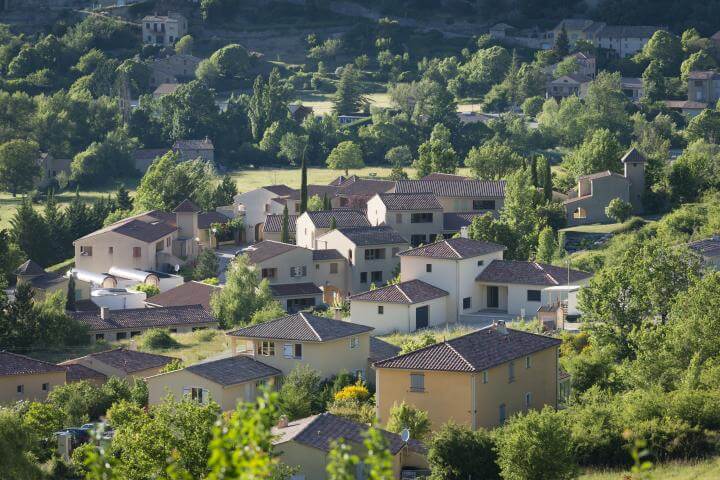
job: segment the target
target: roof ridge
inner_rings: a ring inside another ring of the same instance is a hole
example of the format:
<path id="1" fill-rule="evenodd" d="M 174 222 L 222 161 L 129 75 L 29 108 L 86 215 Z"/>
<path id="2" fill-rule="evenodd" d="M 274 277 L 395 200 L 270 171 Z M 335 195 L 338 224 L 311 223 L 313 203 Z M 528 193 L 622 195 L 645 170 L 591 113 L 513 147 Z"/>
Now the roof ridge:
<path id="1" fill-rule="evenodd" d="M 445 239 L 441 241 L 443 242 L 456 254 L 459 259 L 464 257 L 447 241 L 449 240 Z"/>
<path id="2" fill-rule="evenodd" d="M 311 324 L 309 320 L 304 312 L 299 312 L 299 314 L 311 330 L 316 337 L 318 341 L 323 341 L 323 339 L 318 333 L 314 327 Z"/>
<path id="3" fill-rule="evenodd" d="M 459 358 L 463 361 L 474 371 L 477 369 L 461 354 L 447 341 L 442 342 L 447 345 Z"/>
<path id="4" fill-rule="evenodd" d="M 0 353 L 8 354 L 13 356 L 22 358 L 36 362 L 52 366 L 57 366 L 55 367 L 63 368 L 63 366 L 61 365 L 46 361 L 37 359 L 24 355 L 12 352 L 5 350 L 0 350 Z"/>
<path id="5" fill-rule="evenodd" d="M 400 286 L 400 284 L 394 284 L 394 285 L 401 294 L 411 303 L 412 303 L 412 299 L 408 296 Z"/>

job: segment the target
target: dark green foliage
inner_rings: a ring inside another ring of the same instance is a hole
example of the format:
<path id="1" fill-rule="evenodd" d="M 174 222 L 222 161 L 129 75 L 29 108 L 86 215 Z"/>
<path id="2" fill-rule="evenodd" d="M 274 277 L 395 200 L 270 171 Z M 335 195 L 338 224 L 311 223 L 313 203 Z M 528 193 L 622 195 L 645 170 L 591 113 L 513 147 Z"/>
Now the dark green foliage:
<path id="1" fill-rule="evenodd" d="M 280 237 L 280 241 L 284 243 L 290 243 L 289 222 L 289 216 L 287 204 L 283 208 L 283 213 Z"/>
<path id="2" fill-rule="evenodd" d="M 204 248 L 197 258 L 195 267 L 193 271 L 193 278 L 198 281 L 216 277 L 218 275 L 219 267 L 219 261 L 214 251 L 209 248 Z"/>
<path id="3" fill-rule="evenodd" d="M 175 348 L 179 346 L 179 343 L 172 337 L 167 329 L 148 329 L 142 336 L 141 344 L 143 348 L 151 350 Z"/>
<path id="4" fill-rule="evenodd" d="M 65 308 L 66 310 L 71 312 L 75 311 L 75 300 L 76 292 L 75 279 L 74 275 L 70 275 L 68 283 L 67 291 L 66 295 Z"/>
<path id="5" fill-rule="evenodd" d="M 566 29 L 563 25 L 560 31 L 555 40 L 555 43 L 553 47 L 553 51 L 558 58 L 562 59 L 570 53 L 569 49 L 570 47 L 569 41 Z"/>
<path id="6" fill-rule="evenodd" d="M 22 251 L 31 259 L 43 266 L 49 265 L 53 252 L 50 251 L 50 246 L 47 241 L 48 235 L 48 228 L 42 216 L 34 210 L 29 198 L 24 198 L 10 221 L 11 227 L 10 233 L 12 241 L 19 246 Z"/>
<path id="7" fill-rule="evenodd" d="M 215 190 L 214 206 L 220 206 L 230 205 L 233 203 L 235 195 L 238 193 L 236 184 L 230 175 L 225 174 L 222 179 L 222 180 Z"/>
<path id="8" fill-rule="evenodd" d="M 333 102 L 333 109 L 336 114 L 341 115 L 349 115 L 361 111 L 362 107 L 367 101 L 362 93 L 362 88 L 358 74 L 352 64 L 348 64 L 343 68 Z"/>
<path id="9" fill-rule="evenodd" d="M 305 157 L 304 153 L 302 157 L 301 170 L 301 178 L 300 201 L 300 214 L 304 213 L 308 208 L 308 198 L 307 175 L 307 170 Z"/>
<path id="10" fill-rule="evenodd" d="M 318 372 L 311 369 L 308 365 L 295 367 L 285 378 L 279 394 L 281 401 L 280 410 L 284 414 L 291 420 L 303 418 L 322 411 L 325 406 L 322 396 L 322 383 Z"/>
<path id="11" fill-rule="evenodd" d="M 115 201 L 119 210 L 127 211 L 131 211 L 133 207 L 132 199 L 129 194 L 124 184 L 121 184 L 116 193 Z"/>
<path id="12" fill-rule="evenodd" d="M 432 471 L 431 480 L 463 480 L 469 478 L 480 478 L 489 480 L 500 479 L 500 470 L 496 463 L 497 457 L 495 442 L 491 434 L 484 430 L 473 431 L 466 427 L 451 423 L 446 423 L 433 436 L 429 444 L 428 461 Z"/>

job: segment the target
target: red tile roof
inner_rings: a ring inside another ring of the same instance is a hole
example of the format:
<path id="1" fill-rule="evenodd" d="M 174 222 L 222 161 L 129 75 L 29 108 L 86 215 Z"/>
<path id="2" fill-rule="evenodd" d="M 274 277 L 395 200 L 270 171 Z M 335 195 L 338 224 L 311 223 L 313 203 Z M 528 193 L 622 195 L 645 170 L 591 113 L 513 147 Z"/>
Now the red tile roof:
<path id="1" fill-rule="evenodd" d="M 354 295 L 350 297 L 351 301 L 361 301 L 387 303 L 414 304 L 431 300 L 442 297 L 447 296 L 448 292 L 417 279 L 386 286 Z"/>

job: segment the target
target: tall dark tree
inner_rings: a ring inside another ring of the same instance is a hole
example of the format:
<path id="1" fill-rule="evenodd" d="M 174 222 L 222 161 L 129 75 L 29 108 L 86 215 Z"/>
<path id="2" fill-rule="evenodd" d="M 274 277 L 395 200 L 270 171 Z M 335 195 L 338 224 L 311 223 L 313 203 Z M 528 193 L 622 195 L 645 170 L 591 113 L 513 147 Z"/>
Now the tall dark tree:
<path id="1" fill-rule="evenodd" d="M 331 210 L 332 208 L 331 201 L 327 194 L 324 194 L 323 199 L 323 210 Z"/>
<path id="2" fill-rule="evenodd" d="M 343 68 L 338 84 L 333 103 L 333 111 L 339 115 L 343 115 L 352 114 L 360 111 L 366 100 L 362 93 L 362 88 L 358 74 L 351 63 Z"/>
<path id="3" fill-rule="evenodd" d="M 64 217 L 63 213 L 59 210 L 53 193 L 51 191 L 44 206 L 44 219 L 47 226 L 48 236 L 46 240 L 49 246 L 50 258 L 49 260 L 53 263 L 64 260 L 65 242 Z"/>
<path id="4" fill-rule="evenodd" d="M 130 196 L 124 184 L 121 184 L 117 191 L 115 200 L 117 205 L 117 208 L 121 210 L 128 211 L 132 210 L 133 206 L 132 198 Z"/>
<path id="5" fill-rule="evenodd" d="M 67 293 L 66 298 L 65 307 L 67 311 L 74 311 L 76 307 L 75 300 L 75 282 L 74 275 L 70 275 L 67 288 Z"/>
<path id="6" fill-rule="evenodd" d="M 307 174 L 307 169 L 306 164 L 305 153 L 304 151 L 302 156 L 301 173 L 301 182 L 300 205 L 300 213 L 304 213 L 307 209 L 308 199 Z"/>
<path id="7" fill-rule="evenodd" d="M 87 228 L 90 221 L 89 209 L 77 191 L 75 196 L 68 206 L 65 211 L 65 224 L 66 244 L 91 232 L 93 228 Z"/>
<path id="8" fill-rule="evenodd" d="M 29 199 L 24 198 L 15 213 L 10 222 L 11 226 L 11 238 L 29 258 L 35 261 L 42 266 L 47 266 L 51 260 L 50 257 L 51 253 L 49 243 L 47 242 L 48 234 L 48 227 L 43 218 L 39 213 L 35 211 Z"/>
<path id="9" fill-rule="evenodd" d="M 546 201 L 550 202 L 553 196 L 552 185 L 552 173 L 551 168 L 550 161 L 547 157 L 542 157 L 543 163 L 543 194 Z"/>
<path id="10" fill-rule="evenodd" d="M 281 226 L 280 241 L 284 243 L 290 243 L 289 228 L 289 214 L 287 204 L 286 204 L 283 210 L 282 224 Z"/>
<path id="11" fill-rule="evenodd" d="M 331 231 L 336 229 L 337 227 L 337 222 L 335 217 L 334 216 L 331 218 L 330 229 Z"/>
<path id="12" fill-rule="evenodd" d="M 569 54 L 570 49 L 570 45 L 566 29 L 563 25 L 555 41 L 553 49 L 555 53 L 559 58 L 563 58 Z"/>
<path id="13" fill-rule="evenodd" d="M 537 163 L 537 157 L 533 156 L 529 158 L 530 168 L 531 182 L 533 186 L 539 186 L 538 178 Z"/>
<path id="14" fill-rule="evenodd" d="M 237 195 L 237 185 L 230 175 L 225 174 L 222 179 L 222 180 L 215 190 L 215 201 L 214 199 L 215 206 L 220 206 L 229 205 L 233 203 L 235 195 Z"/>

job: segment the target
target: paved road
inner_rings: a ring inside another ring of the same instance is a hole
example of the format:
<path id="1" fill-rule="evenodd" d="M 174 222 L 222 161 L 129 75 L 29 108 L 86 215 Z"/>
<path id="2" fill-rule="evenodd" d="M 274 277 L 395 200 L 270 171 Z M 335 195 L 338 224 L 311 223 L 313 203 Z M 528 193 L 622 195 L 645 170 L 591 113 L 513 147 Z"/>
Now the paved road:
<path id="1" fill-rule="evenodd" d="M 235 256 L 235 252 L 241 247 L 234 245 L 229 245 L 227 246 L 222 246 L 215 251 L 217 257 L 219 261 L 219 267 L 218 278 L 220 284 L 225 284 L 226 280 L 226 271 L 230 262 L 232 261 Z"/>

